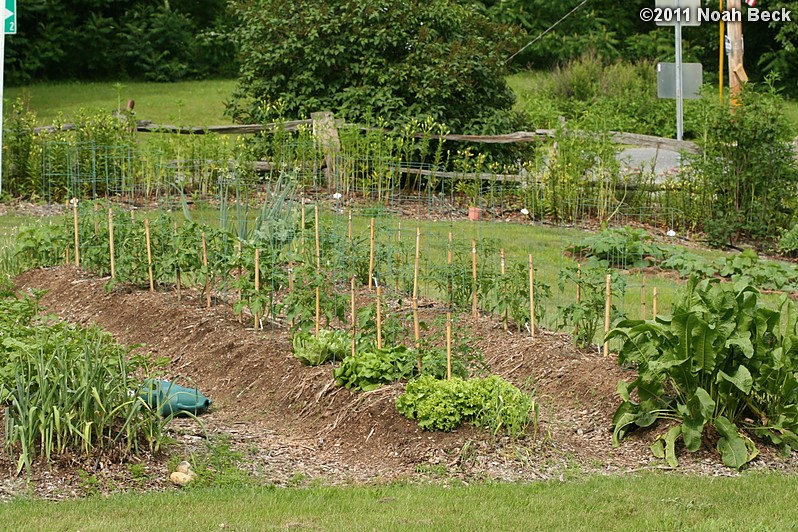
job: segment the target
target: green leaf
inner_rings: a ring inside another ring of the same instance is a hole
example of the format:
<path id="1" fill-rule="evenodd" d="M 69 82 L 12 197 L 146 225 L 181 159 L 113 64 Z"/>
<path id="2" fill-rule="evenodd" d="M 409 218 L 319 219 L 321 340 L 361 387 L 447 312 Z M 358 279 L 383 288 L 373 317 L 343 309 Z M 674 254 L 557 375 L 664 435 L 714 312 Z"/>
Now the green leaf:
<path id="1" fill-rule="evenodd" d="M 657 438 L 651 446 L 650 448 L 653 455 L 657 458 L 661 459 L 665 459 L 665 441 L 661 438 Z"/>
<path id="2" fill-rule="evenodd" d="M 735 469 L 739 469 L 751 460 L 745 441 L 740 436 L 737 427 L 726 418 L 720 415 L 715 421 L 715 427 L 721 436 L 717 444 L 717 449 L 721 455 L 723 463 L 727 466 Z"/>
<path id="3" fill-rule="evenodd" d="M 724 380 L 731 383 L 745 395 L 749 394 L 753 385 L 753 379 L 750 372 L 746 367 L 741 365 L 737 369 L 731 376 L 722 371 L 718 372 L 717 382 Z"/>
<path id="4" fill-rule="evenodd" d="M 677 425 L 668 430 L 664 438 L 665 442 L 665 459 L 669 466 L 674 468 L 678 466 L 678 461 L 675 450 L 675 443 L 680 434 L 682 434 L 682 425 Z"/>

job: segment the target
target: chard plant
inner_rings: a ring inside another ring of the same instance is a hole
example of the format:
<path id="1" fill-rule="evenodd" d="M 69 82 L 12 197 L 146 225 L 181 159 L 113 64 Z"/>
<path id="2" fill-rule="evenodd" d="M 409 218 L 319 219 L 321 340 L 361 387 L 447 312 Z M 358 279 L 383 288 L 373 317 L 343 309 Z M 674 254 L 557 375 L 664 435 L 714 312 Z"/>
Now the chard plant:
<path id="1" fill-rule="evenodd" d="M 621 365 L 635 365 L 639 376 L 630 383 L 621 381 L 617 387 L 622 400 L 613 419 L 613 444 L 617 446 L 625 436 L 635 428 L 653 426 L 659 419 L 672 422 L 671 428 L 654 443 L 652 451 L 673 466 L 677 465 L 676 441 L 681 440 L 688 451 L 693 452 L 705 445 L 714 444 L 725 465 L 738 470 L 758 455 L 753 439 L 766 439 L 788 451 L 798 448 L 798 318 L 794 302 L 783 296 L 777 310 L 765 307 L 756 288 L 745 282 L 738 282 L 733 287 L 714 280 L 699 280 L 694 277 L 689 281 L 685 294 L 674 306 L 672 314 L 648 321 L 632 320 L 622 321 L 607 335 L 607 339 L 619 338 L 624 342 L 618 354 Z"/>

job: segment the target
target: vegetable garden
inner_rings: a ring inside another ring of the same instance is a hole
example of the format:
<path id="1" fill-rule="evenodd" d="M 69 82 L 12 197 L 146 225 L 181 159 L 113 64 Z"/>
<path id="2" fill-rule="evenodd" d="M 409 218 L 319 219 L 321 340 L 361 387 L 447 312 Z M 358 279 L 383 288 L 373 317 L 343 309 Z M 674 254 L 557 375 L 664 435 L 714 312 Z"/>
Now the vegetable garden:
<path id="1" fill-rule="evenodd" d="M 583 153 L 566 143 L 557 155 L 534 149 L 545 172 L 531 164 L 511 171 L 532 178 L 507 182 L 508 168 L 465 149 L 454 154 L 432 138 L 436 125 L 425 124 L 422 137 L 342 131 L 342 151 L 331 161 L 305 130 L 291 135 L 281 130 L 249 140 L 227 141 L 206 135 L 156 140 L 144 151 L 130 132 L 114 131 L 127 145 L 49 141 L 28 146 L 27 158 L 41 157 L 43 197 L 66 204 L 64 214 L 18 229 L 13 253 L 5 252 L 0 263 L 5 273 L 75 265 L 79 274 L 99 279 L 107 297 L 131 291 L 199 305 L 203 312 L 262 342 L 279 341 L 288 333 L 293 356 L 311 372 L 323 371 L 329 382 L 313 392 L 317 402 L 343 388 L 366 398 L 389 392 L 393 408 L 425 430 L 450 431 L 467 422 L 532 449 L 538 440 L 545 401 L 526 383 L 495 371 L 509 361 L 483 354 L 474 321 L 494 324 L 507 341 L 561 338 L 575 356 L 609 359 L 619 352 L 620 371 L 637 371 L 618 385 L 619 403 L 608 438 L 617 443 L 635 427 L 645 429 L 665 419 L 651 443 L 654 454 L 675 467 L 679 437 L 686 451 L 715 449 L 725 465 L 738 469 L 757 457 L 763 442 L 788 451 L 797 446 L 798 334 L 791 294 L 798 289 L 798 268 L 787 262 L 762 259 L 753 250 L 728 255 L 687 246 L 695 225 L 669 201 L 689 192 L 650 191 L 623 181 L 608 144 L 597 138 L 594 152 Z M 72 397 L 114 416 L 110 421 L 90 418 L 79 422 L 58 405 L 51 419 L 30 408 L 41 394 L 61 394 L 42 368 L 91 354 L 61 353 L 46 335 L 29 344 L 10 333 L 19 327 L 32 331 L 34 300 L 10 298 L 26 312 L 4 324 L 1 399 L 7 404 L 5 445 L 21 469 L 74 443 L 85 453 L 107 441 L 123 442 L 124 452 L 159 451 L 168 422 L 152 415 L 143 401 L 125 398 L 141 381 L 126 382 L 127 375 L 148 376 L 144 358 L 106 363 L 125 375 L 107 400 L 97 385 L 85 387 L 85 379 L 109 380 L 102 371 L 84 379 L 85 395 Z M 97 346 L 100 359 L 117 351 L 83 330 L 80 342 Z M 461 178 L 436 177 L 435 169 L 456 168 Z M 466 220 L 466 206 L 480 206 L 481 220 Z M 252 161 L 263 152 L 271 159 L 258 171 Z M 39 358 L 19 360 L 37 351 Z"/>

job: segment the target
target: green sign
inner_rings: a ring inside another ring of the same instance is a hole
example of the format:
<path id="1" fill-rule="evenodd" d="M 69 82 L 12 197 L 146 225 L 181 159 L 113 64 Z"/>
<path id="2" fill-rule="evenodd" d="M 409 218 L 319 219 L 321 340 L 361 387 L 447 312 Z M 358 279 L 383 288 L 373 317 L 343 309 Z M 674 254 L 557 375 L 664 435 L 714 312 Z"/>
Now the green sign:
<path id="1" fill-rule="evenodd" d="M 17 34 L 16 10 L 16 0 L 4 0 L 4 34 Z"/>

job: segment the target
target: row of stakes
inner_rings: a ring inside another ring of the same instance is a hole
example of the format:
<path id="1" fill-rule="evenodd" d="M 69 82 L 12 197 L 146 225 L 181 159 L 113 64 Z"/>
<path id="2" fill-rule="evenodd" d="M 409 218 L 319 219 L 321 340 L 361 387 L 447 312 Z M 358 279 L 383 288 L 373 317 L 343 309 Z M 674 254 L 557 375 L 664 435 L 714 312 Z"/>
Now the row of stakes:
<path id="1" fill-rule="evenodd" d="M 375 233 L 375 218 L 370 218 L 369 290 L 376 290 L 376 310 L 377 348 L 382 349 L 382 286 L 374 281 Z M 416 231 L 412 297 L 411 304 L 413 319 L 414 344 L 417 348 L 420 344 L 418 292 L 421 229 L 417 226 Z M 535 304 L 533 255 L 528 254 L 530 319 L 529 328 L 529 337 L 535 337 Z M 472 314 L 474 318 L 478 317 L 477 280 L 477 254 L 476 241 L 472 239 Z M 145 218 L 144 223 L 149 283 L 149 290 L 154 293 L 153 262 L 150 237 L 149 220 Z M 447 378 L 451 378 L 452 315 L 451 308 L 447 308 L 446 323 Z M 76 267 L 80 266 L 77 198 L 71 200 L 74 224 L 74 262 Z M 108 208 L 109 250 L 111 278 L 115 278 L 114 234 L 113 229 L 113 209 Z M 604 334 L 610 331 L 611 287 L 611 274 L 606 275 Z M 351 278 L 351 298 L 352 355 L 356 356 L 355 335 L 356 329 L 355 278 Z M 321 274 L 321 266 L 318 205 L 314 205 L 315 229 L 315 253 L 317 274 Z M 315 335 L 319 334 L 321 317 L 320 298 L 320 287 L 315 289 Z M 259 266 L 260 250 L 255 247 L 254 283 L 256 292 L 260 290 Z M 641 317 L 646 320 L 646 279 L 643 275 L 641 290 Z M 208 267 L 207 242 L 203 231 L 201 237 L 203 267 Z M 206 276 L 204 290 L 207 309 L 211 307 L 211 294 L 208 275 Z M 652 288 L 652 314 L 655 319 L 657 315 L 657 286 Z M 448 236 L 447 265 L 452 266 L 452 232 Z M 304 247 L 305 210 L 302 209 L 300 246 Z M 351 242 L 353 237 L 352 214 L 350 209 L 348 220 L 348 238 Z M 501 275 L 505 275 L 505 260 L 504 249 L 500 249 Z M 256 313 L 254 317 L 254 325 L 256 329 L 262 328 L 261 316 Z M 605 341 L 603 347 L 603 356 L 609 356 L 609 343 Z M 581 301 L 581 285 L 577 282 L 576 301 Z M 178 271 L 177 280 L 178 300 L 180 297 L 180 277 Z M 401 222 L 398 223 L 397 239 L 401 241 Z M 293 280 L 289 270 L 289 290 L 293 290 Z M 68 247 L 66 252 L 66 262 L 70 263 Z M 241 253 L 241 244 L 239 240 L 237 252 Z M 131 219 L 135 219 L 135 212 L 131 210 Z M 418 365 L 421 371 L 421 360 L 419 356 Z M 581 276 L 580 265 L 576 275 Z M 505 330 L 508 324 L 505 318 L 504 324 Z"/>

